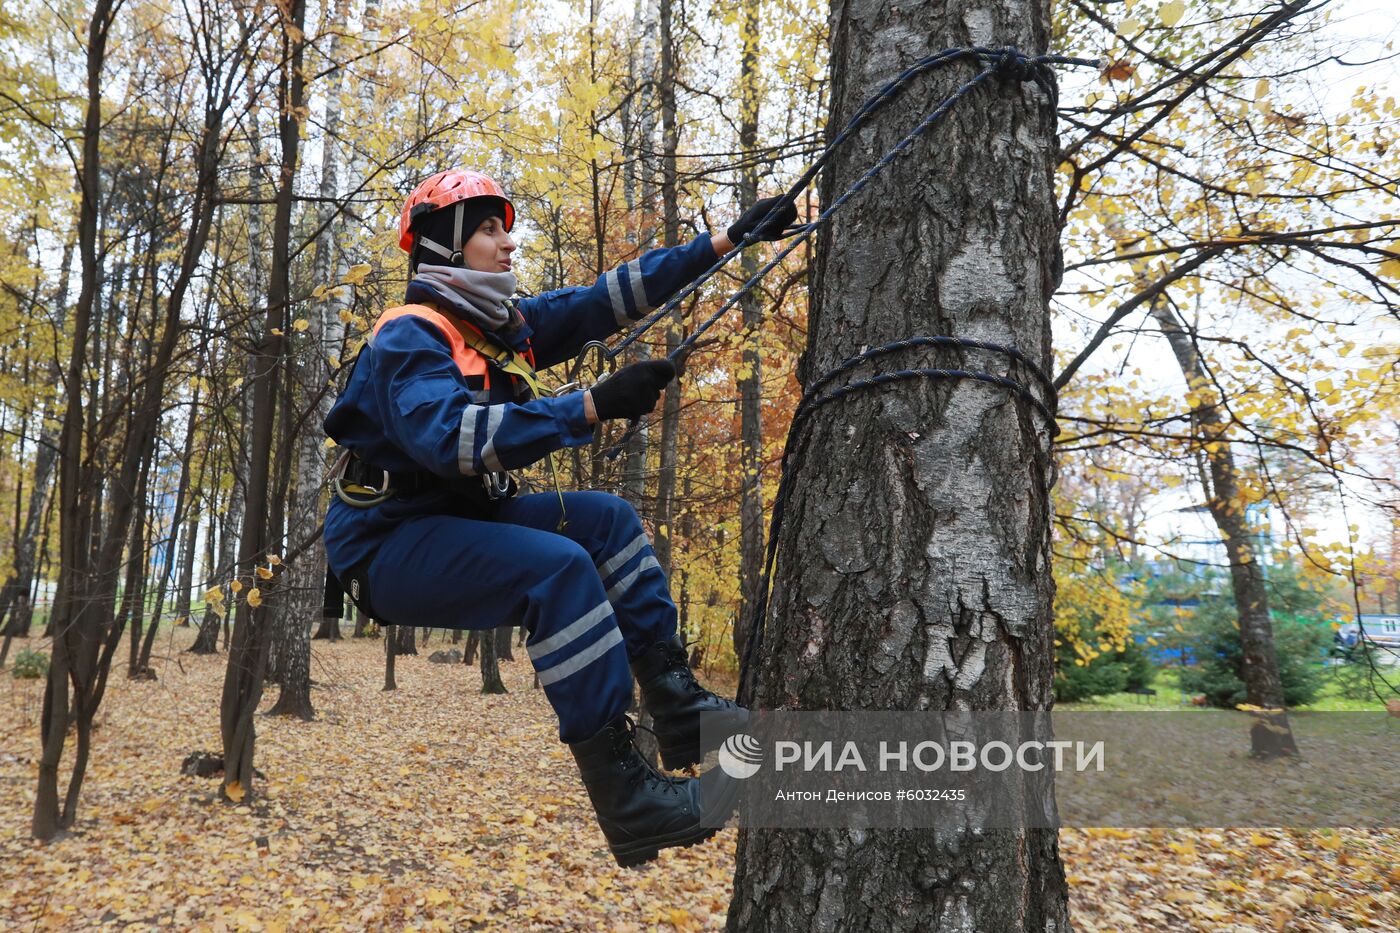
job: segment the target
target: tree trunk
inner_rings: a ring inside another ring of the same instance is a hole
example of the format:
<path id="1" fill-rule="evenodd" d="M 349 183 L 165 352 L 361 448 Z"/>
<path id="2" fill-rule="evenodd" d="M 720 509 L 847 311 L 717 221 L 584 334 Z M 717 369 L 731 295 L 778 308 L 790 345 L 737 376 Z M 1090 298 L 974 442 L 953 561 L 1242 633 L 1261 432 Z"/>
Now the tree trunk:
<path id="1" fill-rule="evenodd" d="M 1238 617 L 1247 703 L 1276 713 L 1262 714 L 1251 731 L 1251 752 L 1255 757 L 1270 758 L 1299 753 L 1285 710 L 1284 697 L 1273 635 L 1266 582 L 1252 536 L 1225 421 L 1215 401 L 1218 396 L 1190 333 L 1167 302 L 1154 301 L 1151 311 L 1165 333 L 1190 390 L 1198 400 L 1191 407 L 1193 429 L 1207 465 L 1211 488 L 1207 490 L 1207 505 L 1221 535 L 1229 560 L 1232 591 Z"/>
<path id="2" fill-rule="evenodd" d="M 178 568 L 174 613 L 174 624 L 179 627 L 190 627 L 190 613 L 194 568 L 198 545 L 199 522 L 201 511 L 192 500 L 181 536 L 181 546 Z M 195 485 L 196 491 L 203 488 L 206 471 L 207 462 L 201 461 L 199 475 Z"/>
<path id="3" fill-rule="evenodd" d="M 219 521 L 223 528 L 220 537 L 219 549 L 216 556 L 214 541 L 215 526 L 212 520 L 206 538 L 206 589 L 220 583 L 215 574 L 219 566 L 228 566 L 232 558 L 231 552 L 226 556 L 224 552 L 228 550 L 231 537 L 227 527 L 229 519 L 225 517 Z M 205 608 L 195 640 L 188 651 L 193 654 L 214 654 L 218 648 L 218 638 L 221 614 L 206 600 Z M 208 513 L 212 517 L 219 516 L 223 510 L 218 508 L 218 487 L 216 483 L 210 493 Z M 233 497 L 237 499 L 236 488 Z"/>
<path id="4" fill-rule="evenodd" d="M 1053 632 L 1049 510 L 1050 428 L 1029 405 L 1002 389 L 970 380 L 905 381 L 863 391 L 816 409 L 796 438 L 774 590 L 753 677 L 755 705 L 765 708 L 858 710 L 1046 710 L 1052 703 Z M 1056 152 L 1053 105 L 1035 85 L 990 81 L 956 105 L 946 121 L 897 160 L 822 231 L 814 273 L 807 349 L 799 373 L 804 386 L 863 349 L 919 334 L 945 334 L 1014 344 L 1043 367 L 1051 361 L 1049 301 L 1059 280 L 1060 259 L 1052 181 Z M 1068 893 L 1054 830 L 979 830 L 951 824 L 935 830 L 741 830 L 729 928 L 747 930 L 1068 931 Z M 832 93 L 827 132 L 834 134 L 873 92 L 916 58 L 950 46 L 1012 44 L 1031 55 L 1046 49 L 1050 33 L 1049 0 L 963 0 L 910 6 L 886 0 L 837 0 L 832 11 Z M 821 203 L 830 204 L 943 97 L 976 72 L 964 62 L 918 79 L 919 86 L 882 108 L 858 137 L 836 153 L 822 177 Z M 960 364 L 950 353 L 907 351 L 886 363 L 840 377 L 838 385 L 878 371 Z M 1008 372 L 1004 360 L 969 352 L 963 368 Z"/>
<path id="5" fill-rule="evenodd" d="M 514 660 L 512 645 L 514 626 L 506 625 L 495 629 L 495 636 L 496 656 L 498 660 Z"/>
<path id="6" fill-rule="evenodd" d="M 181 473 L 178 481 L 175 501 L 171 519 L 170 532 L 163 544 L 164 555 L 162 561 L 155 606 L 145 640 L 135 661 L 133 675 L 155 679 L 155 675 L 149 665 L 154 640 L 157 634 L 175 558 L 176 547 L 180 537 L 179 531 L 185 520 L 185 513 L 191 499 L 190 488 L 193 472 L 191 464 L 195 437 L 196 419 L 199 403 L 200 392 L 197 385 L 193 392 L 181 459 Z"/>
<path id="7" fill-rule="evenodd" d="M 304 54 L 305 0 L 291 0 L 281 10 L 282 67 L 277 98 L 282 104 L 278 117 L 281 159 L 271 243 L 267 309 L 261 337 L 253 356 L 259 370 L 252 384 L 252 412 L 248 486 L 243 534 L 239 549 L 238 574 L 245 584 L 266 592 L 262 606 L 250 605 L 251 591 L 237 603 L 237 617 L 221 701 L 221 730 L 225 767 L 222 788 L 225 797 L 236 802 L 253 797 L 254 715 L 261 699 L 268 652 L 268 629 L 275 579 L 259 581 L 253 570 L 267 561 L 273 544 L 281 538 L 280 509 L 270 494 L 273 430 L 276 420 L 281 371 L 285 363 L 285 334 L 289 324 L 291 215 L 305 97 Z"/>
<path id="8" fill-rule="evenodd" d="M 485 694 L 503 694 L 507 692 L 500 675 L 497 654 L 497 638 L 493 637 L 491 631 L 481 632 L 480 644 L 481 652 L 481 665 L 482 685 L 481 692 Z"/>
<path id="9" fill-rule="evenodd" d="M 80 659 L 96 642 L 99 609 L 86 599 L 89 591 L 87 547 L 90 537 L 90 513 L 84 506 L 84 490 L 89 488 L 82 469 L 83 385 L 93 308 L 99 285 L 98 208 L 102 198 L 99 140 L 102 122 L 102 89 L 106 47 L 118 6 L 113 0 L 96 0 L 89 22 L 87 48 L 87 98 L 82 143 L 82 163 L 78 170 L 79 208 L 78 224 L 81 288 L 73 316 L 71 354 L 65 377 L 66 403 L 59 443 L 59 498 L 62 514 L 59 579 L 49 624 L 55 632 L 40 722 L 41 752 L 31 829 L 33 837 L 46 841 L 71 824 L 74 814 L 59 809 L 58 772 L 70 722 L 70 679 L 79 680 Z M 80 717 L 84 708 L 80 698 L 76 709 Z"/>
<path id="10" fill-rule="evenodd" d="M 661 68 L 659 91 L 661 99 L 662 127 L 662 164 L 663 246 L 672 247 L 679 245 L 680 230 L 677 158 L 678 130 L 675 94 L 676 60 L 672 0 L 660 0 Z M 653 544 L 661 569 L 668 579 L 672 576 L 672 521 L 676 483 L 677 447 L 681 400 L 680 378 L 667 384 L 663 400 L 663 417 L 660 444 L 660 462 L 657 485 Z M 681 313 L 677 307 L 666 323 L 666 343 L 668 355 L 678 346 L 682 338 Z"/>
<path id="11" fill-rule="evenodd" d="M 740 399 L 741 428 L 740 471 L 741 488 L 740 521 L 741 528 L 740 609 L 732 632 L 736 657 L 748 641 L 748 625 L 755 608 L 763 572 L 764 540 L 762 491 L 760 481 L 763 456 L 761 410 L 761 359 L 757 343 L 762 321 L 762 299 L 757 289 L 750 291 L 740 300 L 745 336 L 741 361 L 741 378 L 737 380 Z M 743 0 L 742 49 L 740 84 L 740 127 L 739 146 L 746 165 L 740 170 L 738 192 L 740 209 L 746 209 L 758 199 L 758 122 L 760 99 L 758 43 L 760 20 L 760 0 Z M 740 256 L 742 279 L 747 280 L 759 270 L 760 251 L 751 247 Z"/>
<path id="12" fill-rule="evenodd" d="M 625 139 L 628 143 L 624 171 L 624 191 L 630 221 L 636 224 L 634 243 L 638 254 L 650 247 L 655 236 L 655 157 L 654 153 L 657 113 L 654 105 L 658 58 L 657 54 L 658 10 L 657 0 L 636 0 L 633 16 L 633 32 L 635 40 L 629 60 L 629 71 L 635 94 L 625 102 L 623 113 Z M 622 496 L 640 510 L 645 499 L 649 433 L 645 421 L 627 442 L 622 473 Z M 650 348 L 640 341 L 630 346 L 629 363 L 650 359 Z"/>
<path id="13" fill-rule="evenodd" d="M 473 630 L 468 633 L 466 643 L 463 650 L 463 663 L 468 666 L 473 665 L 476 661 L 476 655 L 482 639 L 478 631 Z"/>
<path id="14" fill-rule="evenodd" d="M 396 655 L 405 656 L 418 656 L 416 641 L 416 629 L 412 626 L 401 625 L 394 627 L 397 633 Z"/>
<path id="15" fill-rule="evenodd" d="M 385 652 L 386 657 L 384 691 L 392 691 L 397 689 L 395 669 L 395 659 L 397 655 L 396 634 L 396 627 L 389 625 L 380 626 L 384 632 Z"/>

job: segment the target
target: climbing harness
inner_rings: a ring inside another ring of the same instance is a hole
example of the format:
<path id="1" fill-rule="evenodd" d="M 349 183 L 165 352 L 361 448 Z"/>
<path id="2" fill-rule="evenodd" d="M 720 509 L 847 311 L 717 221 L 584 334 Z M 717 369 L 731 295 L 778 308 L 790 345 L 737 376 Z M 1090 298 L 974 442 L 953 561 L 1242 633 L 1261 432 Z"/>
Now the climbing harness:
<path id="1" fill-rule="evenodd" d="M 813 410 L 867 388 L 910 379 L 967 379 L 1001 387 L 1031 406 L 1048 424 L 1052 437 L 1059 432 L 1055 424 L 1056 391 L 1044 371 L 1014 346 L 941 335 L 916 336 L 870 349 L 837 365 L 806 388 L 790 426 L 783 457 L 779 489 L 772 511 L 765 568 L 740 665 L 740 702 L 747 704 L 751 698 L 754 659 L 762 642 L 770 584 L 784 508 L 792 483 L 789 467 L 802 430 Z M 695 292 L 746 247 L 757 241 L 755 234 L 788 203 L 793 203 L 831 156 L 879 108 L 896 96 L 911 80 L 929 70 L 968 60 L 982 65 L 978 73 L 954 90 L 811 222 L 786 229 L 779 236 L 792 239 L 749 278 L 668 355 L 679 369 L 701 335 L 728 313 L 758 283 L 936 123 L 940 122 L 958 101 L 994 77 L 1039 84 L 1055 107 L 1057 96 L 1049 65 L 1094 66 L 1094 60 L 1055 55 L 1027 56 L 1013 48 L 966 47 L 946 49 L 919 60 L 883 86 L 867 100 L 759 224 L 700 277 L 678 293 L 604 354 L 610 361 Z M 1000 354 L 1030 374 L 1043 392 L 1044 399 L 1011 377 L 966 369 L 916 368 L 879 373 L 824 391 L 838 377 L 867 362 L 894 352 L 923 347 L 970 349 Z M 606 454 L 614 459 L 639 427 L 638 420 Z"/>

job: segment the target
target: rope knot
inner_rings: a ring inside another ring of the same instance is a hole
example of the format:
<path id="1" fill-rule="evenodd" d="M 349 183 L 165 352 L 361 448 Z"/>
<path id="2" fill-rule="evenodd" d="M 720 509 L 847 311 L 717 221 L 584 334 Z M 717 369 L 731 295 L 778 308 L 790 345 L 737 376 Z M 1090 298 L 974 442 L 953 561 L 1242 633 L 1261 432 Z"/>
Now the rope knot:
<path id="1" fill-rule="evenodd" d="M 1038 79 L 1035 64 L 1028 58 L 1013 47 L 1006 47 L 995 60 L 994 65 L 995 70 L 1000 77 L 1018 82 L 1024 82 Z"/>

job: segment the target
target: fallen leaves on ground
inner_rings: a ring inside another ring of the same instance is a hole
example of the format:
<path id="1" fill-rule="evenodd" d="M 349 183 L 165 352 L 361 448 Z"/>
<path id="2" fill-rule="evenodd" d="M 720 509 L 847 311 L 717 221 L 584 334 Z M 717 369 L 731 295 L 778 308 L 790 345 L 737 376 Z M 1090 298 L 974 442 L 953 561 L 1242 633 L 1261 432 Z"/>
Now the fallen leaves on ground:
<path id="1" fill-rule="evenodd" d="M 236 806 L 219 801 L 219 779 L 182 776 L 182 759 L 193 750 L 219 751 L 218 705 L 226 658 L 184 655 L 194 630 L 177 630 L 155 682 L 129 681 L 115 672 L 101 710 L 75 831 L 47 845 L 30 839 L 42 681 L 0 680 L 0 928 L 70 930 L 108 924 L 222 931 L 467 929 L 698 930 L 722 927 L 730 896 L 736 834 L 731 828 L 694 849 L 668 850 L 643 870 L 619 870 L 608 853 L 551 712 L 524 659 L 501 664 L 508 695 L 482 696 L 477 669 L 425 660 L 443 641 L 436 632 L 420 656 L 397 658 L 398 691 L 383 693 L 383 642 L 376 639 L 313 643 L 315 723 L 259 716 L 256 766 L 265 774 Z M 1362 831 L 1189 831 L 1092 829 L 1062 831 L 1060 844 L 1079 930 L 1340 931 L 1395 928 L 1400 834 Z M 262 706 L 270 709 L 278 694 L 271 686 Z"/>

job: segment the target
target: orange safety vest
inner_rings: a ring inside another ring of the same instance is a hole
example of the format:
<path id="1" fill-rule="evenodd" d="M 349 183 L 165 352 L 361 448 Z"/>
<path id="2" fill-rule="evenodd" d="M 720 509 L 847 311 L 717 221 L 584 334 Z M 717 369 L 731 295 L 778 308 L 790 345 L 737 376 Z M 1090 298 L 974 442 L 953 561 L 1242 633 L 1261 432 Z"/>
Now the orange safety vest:
<path id="1" fill-rule="evenodd" d="M 490 370 L 488 358 L 469 344 L 469 340 L 463 333 L 471 335 L 470 342 L 480 344 L 486 340 L 482 331 L 473 325 L 422 304 L 411 304 L 388 309 L 382 313 L 373 326 L 371 338 L 388 322 L 404 316 L 415 316 L 434 324 L 449 343 L 453 359 L 464 377 L 479 376 L 483 378 L 483 389 L 490 390 Z M 523 355 L 533 368 L 535 361 L 532 347 L 528 343 Z"/>

